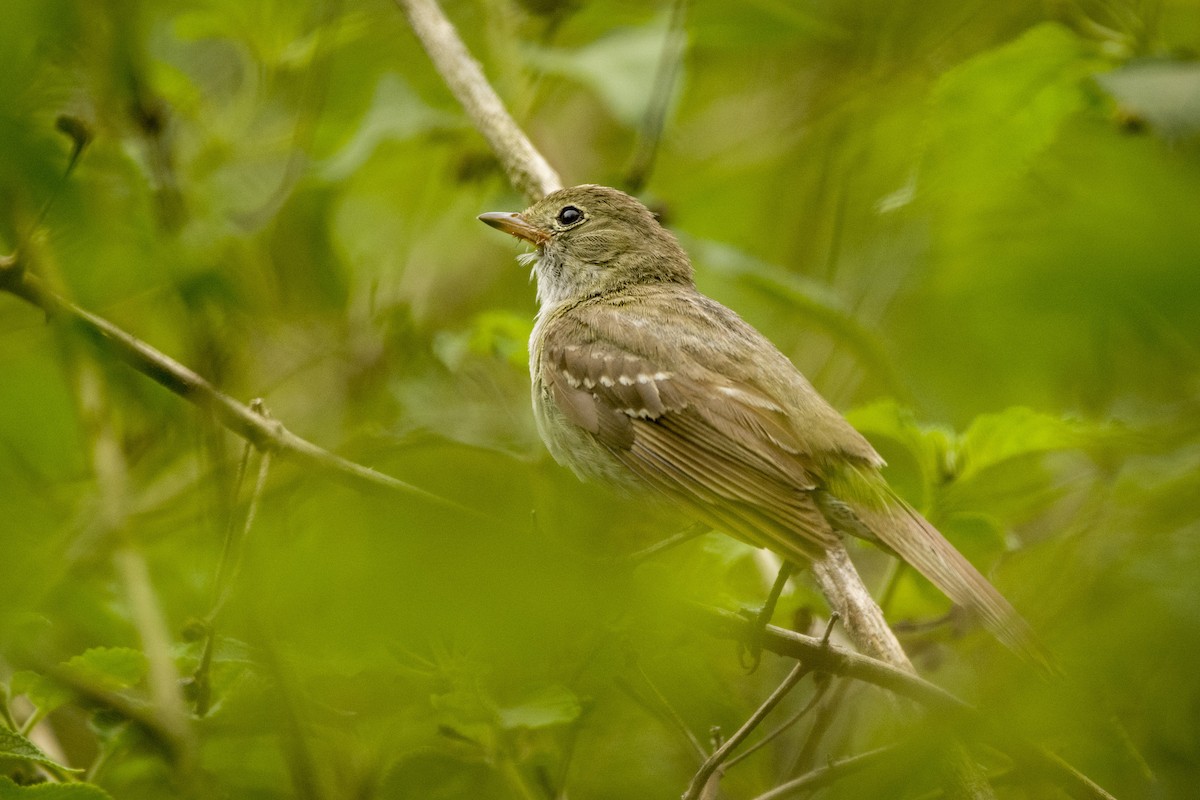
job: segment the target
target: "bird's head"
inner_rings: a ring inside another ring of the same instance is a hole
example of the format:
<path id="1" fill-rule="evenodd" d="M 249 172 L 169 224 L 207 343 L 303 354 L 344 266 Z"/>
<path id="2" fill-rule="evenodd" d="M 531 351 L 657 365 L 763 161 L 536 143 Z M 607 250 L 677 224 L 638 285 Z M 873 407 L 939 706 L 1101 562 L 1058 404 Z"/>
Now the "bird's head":
<path id="1" fill-rule="evenodd" d="M 491 212 L 478 216 L 481 221 L 536 246 L 535 261 L 539 301 L 546 306 L 608 293 L 635 285 L 662 283 L 692 285 L 693 271 L 688 258 L 672 234 L 662 227 L 652 213 L 638 200 L 618 190 L 598 185 L 582 185 L 555 191 L 522 212 Z"/>

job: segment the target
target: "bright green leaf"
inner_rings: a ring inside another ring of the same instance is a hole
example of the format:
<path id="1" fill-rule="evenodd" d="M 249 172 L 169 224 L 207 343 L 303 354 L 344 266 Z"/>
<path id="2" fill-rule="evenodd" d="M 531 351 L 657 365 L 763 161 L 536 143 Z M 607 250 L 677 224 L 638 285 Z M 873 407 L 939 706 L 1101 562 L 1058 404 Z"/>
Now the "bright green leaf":
<path id="1" fill-rule="evenodd" d="M 24 695 L 42 712 L 47 713 L 70 701 L 74 695 L 56 682 L 36 672 L 28 670 L 22 670 L 13 674 L 10 684 L 12 695 Z"/>
<path id="2" fill-rule="evenodd" d="M 578 717 L 582 710 L 579 698 L 571 691 L 560 685 L 551 685 L 537 692 L 520 704 L 501 709 L 499 713 L 501 726 L 506 729 L 525 728 L 535 729 L 570 723 Z"/>
<path id="3" fill-rule="evenodd" d="M 647 26 L 623 29 L 575 50 L 530 46 L 526 52 L 530 63 L 543 70 L 582 83 L 592 89 L 616 118 L 631 127 L 641 120 L 652 95 L 653 81 L 660 55 L 666 30 L 664 17 Z"/>
<path id="4" fill-rule="evenodd" d="M 1034 411 L 1028 408 L 1014 407 L 999 413 L 978 416 L 958 440 L 954 449 L 958 479 L 965 480 L 1004 461 L 1025 456 L 1079 448 L 1098 438 L 1098 434 L 1080 422 Z"/>
<path id="5" fill-rule="evenodd" d="M 43 783 L 30 786 L 21 786 L 6 778 L 0 776 L 0 800 L 113 800 L 109 794 L 98 786 L 86 783 Z"/>
<path id="6" fill-rule="evenodd" d="M 59 769 L 66 770 L 71 769 L 59 763 L 45 753 L 27 738 L 16 732 L 0 727 L 0 759 L 13 759 L 26 762 L 41 764 Z M 0 791 L 0 798 L 4 797 Z"/>
<path id="7" fill-rule="evenodd" d="M 964 202 L 996 190 L 999 185 L 1024 172 L 1033 157 L 1053 142 L 1064 122 L 1087 103 L 1083 80 L 1104 65 L 1089 54 L 1086 43 L 1068 28 L 1049 22 L 1029 30 L 1011 42 L 981 54 L 942 75 L 934 92 L 927 177 L 937 183 L 938 189 Z"/>
<path id="8" fill-rule="evenodd" d="M 99 647 L 90 649 L 66 662 L 66 666 L 79 674 L 82 678 L 91 681 L 104 688 L 112 690 L 126 688 L 135 684 L 144 677 L 147 667 L 146 658 L 141 652 L 130 648 L 116 647 Z"/>

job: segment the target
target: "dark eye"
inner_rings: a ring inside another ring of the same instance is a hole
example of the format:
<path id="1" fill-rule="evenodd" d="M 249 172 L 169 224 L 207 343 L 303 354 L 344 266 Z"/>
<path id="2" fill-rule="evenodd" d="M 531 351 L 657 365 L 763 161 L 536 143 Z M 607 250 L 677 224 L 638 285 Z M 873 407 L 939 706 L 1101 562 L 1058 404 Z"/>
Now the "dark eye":
<path id="1" fill-rule="evenodd" d="M 583 219 L 583 212 L 575 206 L 570 205 L 561 209 L 556 218 L 559 223 L 565 226 L 572 225 Z"/>

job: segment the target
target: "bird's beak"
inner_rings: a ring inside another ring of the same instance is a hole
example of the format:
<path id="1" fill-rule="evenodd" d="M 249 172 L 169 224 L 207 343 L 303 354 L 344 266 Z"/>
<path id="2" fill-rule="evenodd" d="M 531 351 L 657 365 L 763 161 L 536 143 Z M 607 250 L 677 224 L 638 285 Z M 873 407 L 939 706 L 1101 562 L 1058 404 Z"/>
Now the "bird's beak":
<path id="1" fill-rule="evenodd" d="M 531 224 L 518 212 L 488 212 L 478 216 L 479 220 L 492 227 L 535 245 L 541 245 L 549 240 L 549 235 Z"/>

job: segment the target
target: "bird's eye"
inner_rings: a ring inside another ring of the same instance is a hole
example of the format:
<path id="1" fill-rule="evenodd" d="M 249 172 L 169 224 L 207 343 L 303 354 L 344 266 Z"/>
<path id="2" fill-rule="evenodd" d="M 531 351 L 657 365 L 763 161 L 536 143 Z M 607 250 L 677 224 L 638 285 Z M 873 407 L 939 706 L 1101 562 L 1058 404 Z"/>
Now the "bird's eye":
<path id="1" fill-rule="evenodd" d="M 560 210 L 556 218 L 559 223 L 565 226 L 572 225 L 583 219 L 583 212 L 576 207 L 568 205 Z"/>

